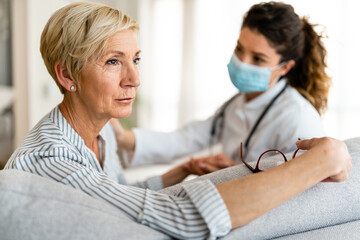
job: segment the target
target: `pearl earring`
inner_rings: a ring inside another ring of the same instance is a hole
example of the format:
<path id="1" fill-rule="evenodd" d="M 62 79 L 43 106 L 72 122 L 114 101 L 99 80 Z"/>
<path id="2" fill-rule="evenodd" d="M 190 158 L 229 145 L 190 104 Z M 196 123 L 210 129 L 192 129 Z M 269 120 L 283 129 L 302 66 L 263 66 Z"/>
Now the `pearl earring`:
<path id="1" fill-rule="evenodd" d="M 75 86 L 73 84 L 70 88 L 70 89 L 73 93 L 75 90 Z"/>

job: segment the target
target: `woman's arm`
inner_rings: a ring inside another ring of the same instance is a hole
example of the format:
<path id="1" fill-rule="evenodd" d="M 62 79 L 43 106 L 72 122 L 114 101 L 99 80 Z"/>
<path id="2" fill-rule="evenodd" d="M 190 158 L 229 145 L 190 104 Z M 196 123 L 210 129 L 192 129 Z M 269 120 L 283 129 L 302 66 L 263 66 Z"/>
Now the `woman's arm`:
<path id="1" fill-rule="evenodd" d="M 291 161 L 263 172 L 227 182 L 217 185 L 217 188 L 225 203 L 229 212 L 233 229 L 246 224 L 309 188 L 322 181 L 340 182 L 348 178 L 348 174 L 352 167 L 351 162 L 351 158 L 344 143 L 335 139 L 326 138 L 307 140 L 297 142 L 297 147 L 310 150 Z"/>

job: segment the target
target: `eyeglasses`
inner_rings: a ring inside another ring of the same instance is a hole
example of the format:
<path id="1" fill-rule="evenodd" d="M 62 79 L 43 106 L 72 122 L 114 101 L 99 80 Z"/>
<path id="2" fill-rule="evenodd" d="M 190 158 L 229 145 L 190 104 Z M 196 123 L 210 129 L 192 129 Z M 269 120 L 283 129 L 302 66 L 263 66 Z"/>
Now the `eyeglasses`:
<path id="1" fill-rule="evenodd" d="M 241 141 L 240 146 L 240 158 L 243 163 L 254 173 L 257 173 L 262 171 L 264 170 L 259 169 L 259 165 L 260 161 L 264 155 L 270 152 L 277 152 L 281 154 L 283 156 L 284 162 L 287 162 L 287 159 L 285 155 L 279 150 L 275 149 L 271 149 L 264 152 L 260 155 L 257 161 L 255 168 L 254 168 L 251 166 L 246 162 L 245 161 L 243 155 L 243 145 Z M 300 150 L 298 149 L 297 149 L 292 156 L 292 160 L 293 159 L 295 158 L 297 153 Z"/>

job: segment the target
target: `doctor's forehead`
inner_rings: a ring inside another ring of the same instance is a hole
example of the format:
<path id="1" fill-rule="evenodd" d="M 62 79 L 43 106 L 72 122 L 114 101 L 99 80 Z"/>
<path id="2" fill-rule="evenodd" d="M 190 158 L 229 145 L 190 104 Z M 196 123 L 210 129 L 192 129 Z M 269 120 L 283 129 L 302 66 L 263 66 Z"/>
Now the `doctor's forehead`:
<path id="1" fill-rule="evenodd" d="M 278 55 L 275 48 L 271 45 L 264 35 L 261 34 L 256 31 L 254 31 L 249 28 L 246 27 L 241 30 L 238 40 L 236 44 L 244 50 L 259 54 L 262 54 L 270 57 L 271 56 Z"/>

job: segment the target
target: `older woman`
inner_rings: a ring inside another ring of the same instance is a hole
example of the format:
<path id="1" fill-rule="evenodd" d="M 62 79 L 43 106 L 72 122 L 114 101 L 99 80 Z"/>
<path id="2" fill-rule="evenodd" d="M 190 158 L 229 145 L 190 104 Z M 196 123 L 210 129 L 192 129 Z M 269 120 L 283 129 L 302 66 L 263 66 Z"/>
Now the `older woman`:
<path id="1" fill-rule="evenodd" d="M 185 185 L 182 192 L 177 196 L 164 195 L 152 190 L 171 184 L 167 178 L 173 172 L 149 180 L 142 185 L 145 189 L 131 186 L 127 186 L 116 151 L 116 142 L 113 130 L 108 121 L 112 118 L 122 118 L 131 114 L 131 107 L 139 83 L 138 63 L 140 59 L 140 51 L 137 44 L 136 35 L 137 25 L 135 21 L 119 11 L 106 6 L 93 3 L 75 3 L 64 7 L 55 12 L 46 25 L 41 38 L 41 52 L 47 69 L 64 95 L 63 101 L 39 122 L 9 160 L 6 167 L 33 173 L 70 186 L 116 207 L 128 215 L 130 221 L 135 221 L 178 238 L 192 238 L 197 239 L 222 237 L 232 229 L 247 223 L 322 180 L 339 181 L 346 179 L 351 168 L 350 156 L 344 143 L 333 139 L 316 139 L 298 142 L 298 148 L 311 149 L 292 161 L 260 173 L 214 186 L 210 181 L 200 181 L 191 185 Z"/>

